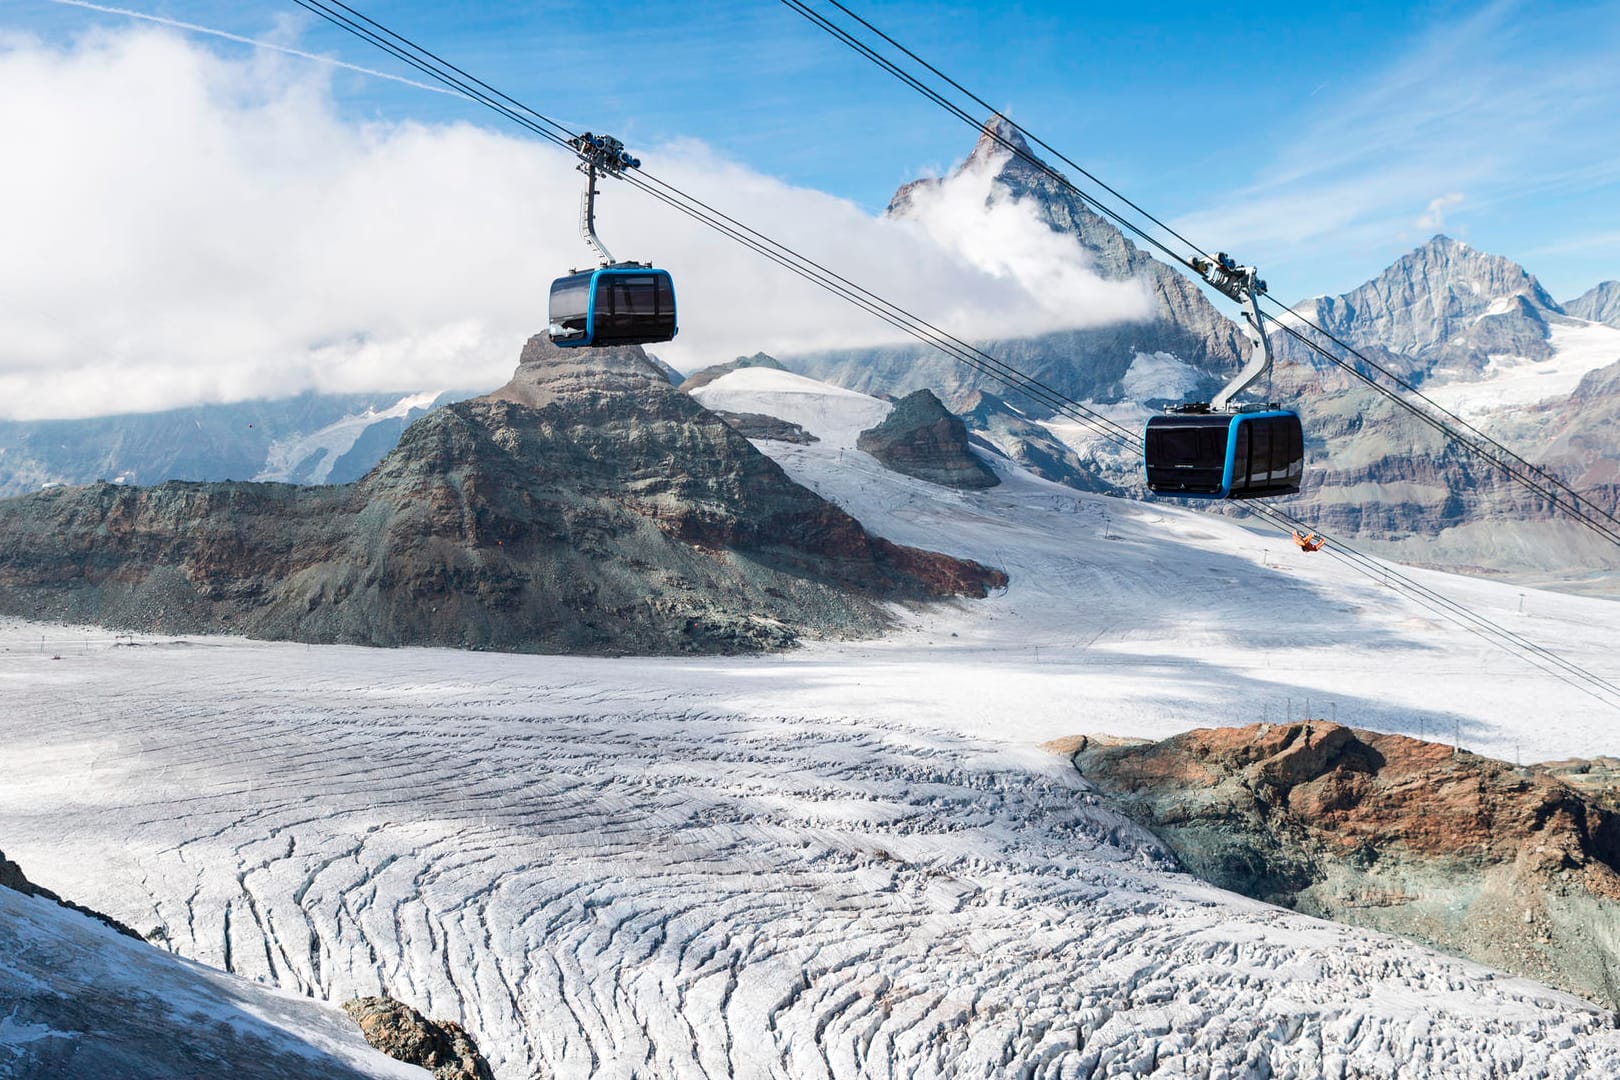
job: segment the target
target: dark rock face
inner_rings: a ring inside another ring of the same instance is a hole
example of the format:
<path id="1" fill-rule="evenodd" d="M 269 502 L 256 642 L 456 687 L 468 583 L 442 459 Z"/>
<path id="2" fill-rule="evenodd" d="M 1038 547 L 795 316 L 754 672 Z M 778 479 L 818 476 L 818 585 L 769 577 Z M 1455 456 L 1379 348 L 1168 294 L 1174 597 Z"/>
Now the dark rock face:
<path id="1" fill-rule="evenodd" d="M 646 363 L 640 348 L 560 351 L 539 336 L 529 342 L 513 381 L 489 396 L 441 408 L 416 421 L 379 465 L 353 486 L 313 488 L 239 483 L 55 489 L 0 503 L 0 610 L 17 615 L 167 632 L 230 632 L 271 639 L 605 654 L 745 651 L 785 646 L 804 633 L 835 635 L 874 633 L 887 624 L 881 602 L 984 594 L 1001 581 L 997 571 L 870 538 L 854 519 L 790 480 L 781 469 Z"/>
<path id="2" fill-rule="evenodd" d="M 1564 303 L 1563 308 L 1569 315 L 1604 323 L 1611 326 L 1620 327 L 1620 281 L 1604 281 L 1579 297 Z"/>
<path id="3" fill-rule="evenodd" d="M 1562 987 L 1613 1007 L 1620 1003 L 1620 818 L 1609 797 L 1582 792 L 1559 777 L 1575 766 L 1518 768 L 1438 744 L 1316 722 L 1193 731 L 1158 743 L 1082 738 L 1070 747 L 1077 769 L 1135 819 L 1161 837 L 1191 871 L 1220 886 L 1321 917 L 1405 935 L 1458 954 Z"/>
<path id="4" fill-rule="evenodd" d="M 991 169 L 1002 192 L 1016 199 L 1029 199 L 1052 230 L 1073 236 L 1092 259 L 1096 272 L 1106 280 L 1141 279 L 1154 301 L 1154 314 L 1146 321 L 1029 337 L 1011 328 L 999 339 L 977 343 L 1000 361 L 1076 400 L 1116 402 L 1124 398 L 1122 381 L 1138 353 L 1167 352 L 1208 373 L 1204 396 L 1220 386 L 1248 353 L 1248 345 L 1234 322 L 1222 316 L 1190 279 L 1135 247 L 1116 227 L 1037 166 L 1009 152 L 996 136 L 1028 151 L 1022 139 L 1003 117 L 989 119 L 974 149 L 959 171 Z M 929 347 L 919 345 L 826 353 L 792 358 L 791 368 L 804 374 L 876 396 L 886 392 L 907 393 L 922 388 L 933 388 L 952 408 L 961 409 L 972 390 L 1003 394 L 1030 417 L 1041 418 L 1052 415 L 1050 407 L 1007 389 L 998 379 L 979 373 Z M 921 193 L 942 182 L 925 178 L 900 187 L 887 210 L 892 216 L 905 217 Z"/>
<path id="5" fill-rule="evenodd" d="M 779 418 L 758 413 L 736 413 L 717 409 L 712 412 L 745 438 L 754 440 L 778 441 L 799 444 L 808 444 L 818 442 L 818 438 L 799 425 Z"/>
<path id="6" fill-rule="evenodd" d="M 343 1009 L 358 1024 L 371 1046 L 395 1059 L 431 1070 L 435 1080 L 494 1080 L 490 1067 L 467 1032 L 459 1025 L 449 1021 L 431 1021 L 414 1009 L 388 997 L 367 997 L 344 1002 Z"/>
<path id="7" fill-rule="evenodd" d="M 859 435 L 856 446 L 895 471 L 949 487 L 971 490 L 992 487 L 1000 482 L 994 471 L 969 450 L 967 431 L 963 420 L 947 411 L 931 391 L 923 388 L 900 400 L 882 422 Z"/>

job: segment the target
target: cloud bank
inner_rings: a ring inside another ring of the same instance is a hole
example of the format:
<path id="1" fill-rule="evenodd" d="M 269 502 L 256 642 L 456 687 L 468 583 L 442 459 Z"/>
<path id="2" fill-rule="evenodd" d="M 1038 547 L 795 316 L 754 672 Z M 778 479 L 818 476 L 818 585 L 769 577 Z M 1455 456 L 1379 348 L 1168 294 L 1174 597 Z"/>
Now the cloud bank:
<path id="1" fill-rule="evenodd" d="M 168 30 L 90 32 L 66 49 L 27 40 L 0 40 L 0 139 L 9 161 L 0 174 L 0 204 L 12 209 L 0 278 L 0 413 L 13 417 L 84 416 L 303 392 L 493 386 L 508 376 L 523 340 L 543 327 L 549 280 L 591 259 L 576 230 L 581 177 L 556 149 L 475 126 L 350 121 L 339 115 L 324 70 L 271 51 L 232 61 Z M 925 317 L 967 337 L 1040 332 L 1144 316 L 1141 288 L 1097 280 L 1078 245 L 1041 225 L 1029 208 L 995 197 L 985 177 L 967 174 L 947 184 L 920 224 L 874 219 L 846 201 L 772 180 L 693 143 L 636 148 L 649 170 Z M 599 202 L 599 230 L 616 257 L 651 260 L 674 272 L 682 308 L 680 338 L 654 351 L 684 370 L 761 349 L 781 353 L 898 341 L 894 330 L 622 184 L 607 183 Z"/>

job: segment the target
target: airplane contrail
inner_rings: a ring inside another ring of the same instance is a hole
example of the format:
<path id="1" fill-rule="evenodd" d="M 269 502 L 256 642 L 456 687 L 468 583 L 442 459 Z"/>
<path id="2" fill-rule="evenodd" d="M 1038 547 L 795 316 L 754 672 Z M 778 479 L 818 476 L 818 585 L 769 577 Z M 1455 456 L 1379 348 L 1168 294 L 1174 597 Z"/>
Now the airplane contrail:
<path id="1" fill-rule="evenodd" d="M 149 13 L 103 5 L 83 0 L 49 0 L 49 2 L 151 22 L 191 32 L 212 36 L 285 54 L 434 92 L 469 100 L 466 95 L 444 87 L 422 82 L 282 45 L 238 35 L 221 30 Z"/>

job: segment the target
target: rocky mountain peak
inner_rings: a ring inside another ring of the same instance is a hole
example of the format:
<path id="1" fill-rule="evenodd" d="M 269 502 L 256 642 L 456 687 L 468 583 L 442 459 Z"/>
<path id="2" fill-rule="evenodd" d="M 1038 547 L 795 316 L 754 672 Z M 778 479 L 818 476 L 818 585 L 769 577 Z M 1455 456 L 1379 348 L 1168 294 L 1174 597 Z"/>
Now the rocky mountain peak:
<path id="1" fill-rule="evenodd" d="M 959 182 L 982 186 L 982 170 L 991 170 L 986 206 L 1013 199 L 1049 228 L 1076 240 L 1091 271 L 1107 281 L 1138 280 L 1153 297 L 1154 311 L 1150 318 L 1082 330 L 1062 331 L 1037 338 L 1022 337 L 1016 324 L 1004 327 L 997 354 L 1026 373 L 1078 399 L 1121 401 L 1121 381 L 1137 355 L 1166 353 L 1209 375 L 1210 381 L 1220 384 L 1248 353 L 1247 341 L 1232 321 L 1222 315 L 1192 279 L 1139 249 L 1108 219 L 1043 164 L 1017 156 L 996 140 L 997 135 L 1024 152 L 1028 144 L 1003 116 L 989 117 L 970 156 L 947 177 L 926 177 L 900 186 L 887 207 L 889 216 L 927 221 L 943 188 Z M 869 352 L 794 358 L 795 370 L 872 394 L 909 392 L 924 386 L 938 390 L 954 405 L 970 390 L 1000 387 L 995 380 L 963 371 L 957 362 L 907 347 L 875 355 Z M 1034 417 L 1051 411 L 1035 401 L 1016 401 Z"/>
<path id="2" fill-rule="evenodd" d="M 0 612 L 172 632 L 229 632 L 270 639 L 612 654 L 746 651 L 785 646 L 804 633 L 843 635 L 875 632 L 885 624 L 884 600 L 979 595 L 1005 581 L 998 571 L 869 536 L 855 519 L 802 486 L 694 399 L 673 388 L 639 348 L 561 350 L 539 335 L 528 343 L 512 381 L 491 395 L 447 406 L 418 419 L 377 467 L 353 485 L 299 488 L 276 484 L 171 484 L 155 487 L 61 488 L 0 502 Z"/>
<path id="3" fill-rule="evenodd" d="M 967 160 L 969 165 L 985 162 L 998 158 L 1008 158 L 1012 160 L 1022 160 L 1022 155 L 1035 156 L 1021 131 L 1010 120 L 998 113 L 991 116 L 982 126 L 978 140 Z"/>
<path id="4" fill-rule="evenodd" d="M 1503 256 L 1488 254 L 1450 237 L 1438 235 L 1394 262 L 1376 278 L 1341 296 L 1320 298 L 1300 306 L 1326 329 L 1358 345 L 1376 348 L 1387 356 L 1402 358 L 1393 365 L 1420 379 L 1441 366 L 1463 371 L 1482 369 L 1492 355 L 1510 355 L 1535 360 L 1550 356 L 1548 320 L 1564 312 L 1527 269 Z"/>
<path id="5" fill-rule="evenodd" d="M 590 394 L 618 394 L 637 393 L 660 395 L 674 393 L 674 388 L 661 368 L 651 361 L 640 346 L 623 346 L 603 348 L 562 348 L 552 343 L 546 335 L 538 334 L 530 338 L 521 351 L 518 368 L 507 384 L 487 395 L 487 400 L 507 401 L 532 407 L 542 407 L 555 401 Z"/>
<path id="6" fill-rule="evenodd" d="M 1603 323 L 1620 328 L 1620 281 L 1604 281 L 1579 297 L 1564 303 L 1564 311 L 1573 316 Z"/>

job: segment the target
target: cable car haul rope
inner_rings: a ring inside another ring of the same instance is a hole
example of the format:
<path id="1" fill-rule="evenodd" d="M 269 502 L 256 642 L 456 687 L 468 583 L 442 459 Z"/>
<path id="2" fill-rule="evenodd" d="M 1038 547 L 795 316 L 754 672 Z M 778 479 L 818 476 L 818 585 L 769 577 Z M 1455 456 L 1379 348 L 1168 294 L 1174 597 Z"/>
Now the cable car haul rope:
<path id="1" fill-rule="evenodd" d="M 1186 239 L 1055 150 L 1051 152 L 1122 203 L 1195 252 L 1182 256 L 1117 210 L 1080 191 L 1069 179 L 993 131 L 988 134 L 1103 214 L 1240 303 L 1256 351 L 1242 372 L 1210 403 L 1190 403 L 1151 421 L 1140 435 L 1082 403 L 640 168 L 617 141 L 570 130 L 337 0 L 291 0 L 578 158 L 588 178 L 581 227 L 602 265 L 568 275 L 553 284 L 550 332 L 558 345 L 598 345 L 671 340 L 675 332 L 674 294 L 669 275 L 646 264 L 614 263 L 594 232 L 594 181 L 591 164 L 909 335 L 1089 430 L 1118 450 L 1143 456 L 1151 490 L 1183 497 L 1238 499 L 1248 512 L 1293 535 L 1303 529 L 1311 544 L 1361 573 L 1606 704 L 1620 708 L 1620 687 L 1432 590 L 1389 564 L 1378 562 L 1263 500 L 1268 496 L 1299 490 L 1304 438 L 1297 412 L 1265 403 L 1234 405 L 1230 401 L 1271 365 L 1265 325 L 1271 323 L 1347 370 L 1615 543 L 1620 535 L 1597 518 L 1620 525 L 1620 518 L 1582 502 L 1578 493 L 1477 431 L 1472 439 L 1303 335 L 1297 328 L 1258 310 L 1266 288 L 1250 267 L 1241 267 L 1224 255 L 1206 256 Z M 802 2 L 781 1 L 961 118 L 980 127 L 969 113 Z M 829 2 L 989 113 L 996 110 L 839 3 Z M 620 269 L 654 279 L 614 293 L 613 277 Z M 1300 319 L 1370 367 L 1381 370 L 1349 346 Z M 1163 477 L 1191 464 L 1178 490 Z M 1050 146 L 1014 125 L 1020 135 L 1051 151 Z M 1194 437 L 1189 451 L 1185 431 L 1212 431 Z"/>

